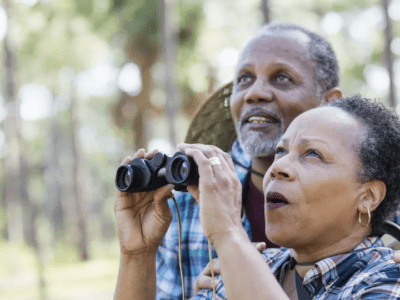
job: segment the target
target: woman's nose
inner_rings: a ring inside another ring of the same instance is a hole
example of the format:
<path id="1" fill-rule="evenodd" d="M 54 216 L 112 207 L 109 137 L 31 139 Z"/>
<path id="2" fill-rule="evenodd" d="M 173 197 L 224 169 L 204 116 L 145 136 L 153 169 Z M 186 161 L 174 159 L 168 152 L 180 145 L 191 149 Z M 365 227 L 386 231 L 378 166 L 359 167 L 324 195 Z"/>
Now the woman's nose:
<path id="1" fill-rule="evenodd" d="M 270 170 L 270 175 L 271 179 L 288 180 L 290 181 L 294 179 L 294 172 L 292 164 L 290 163 L 288 158 L 286 157 L 282 157 L 277 160 L 271 165 Z"/>

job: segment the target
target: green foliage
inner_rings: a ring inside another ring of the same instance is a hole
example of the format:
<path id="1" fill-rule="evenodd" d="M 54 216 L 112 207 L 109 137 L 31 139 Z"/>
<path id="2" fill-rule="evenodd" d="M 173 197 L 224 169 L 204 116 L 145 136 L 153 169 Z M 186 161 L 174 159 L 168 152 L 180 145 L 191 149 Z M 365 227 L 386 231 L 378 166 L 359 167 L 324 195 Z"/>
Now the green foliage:
<path id="1" fill-rule="evenodd" d="M 89 270 L 96 269 L 95 265 L 78 263 L 76 210 L 73 205 L 73 158 L 71 150 L 72 125 L 70 102 L 55 101 L 51 115 L 39 120 L 21 120 L 21 135 L 24 139 L 23 154 L 30 169 L 29 189 L 32 201 L 38 208 L 35 224 L 40 228 L 38 235 L 45 260 L 49 290 L 54 299 L 63 299 L 59 291 L 72 290 L 80 279 L 93 289 L 98 289 L 98 282 L 103 282 L 112 289 L 115 282 L 118 250 L 113 209 L 115 170 L 124 157 L 133 154 L 134 150 L 122 137 L 135 135 L 134 128 L 117 131 L 111 117 L 112 106 L 119 101 L 120 92 L 110 92 L 106 95 L 83 94 L 78 83 L 83 73 L 99 65 L 111 66 L 116 74 L 108 74 L 104 71 L 94 75 L 110 76 L 110 90 L 115 90 L 120 67 L 142 55 L 151 54 L 152 58 L 148 67 L 152 72 L 153 85 L 150 90 L 150 97 L 161 98 L 165 93 L 161 51 L 161 1 L 151 0 L 49 0 L 30 6 L 11 0 L 10 37 L 17 64 L 17 90 L 22 84 L 34 83 L 47 87 L 55 97 L 68 98 L 75 97 L 80 121 L 76 137 L 80 144 L 87 173 L 83 181 L 90 187 L 85 203 L 89 222 L 88 227 L 91 258 L 110 258 L 112 271 L 97 278 Z M 259 0 L 179 0 L 177 13 L 178 29 L 177 65 L 182 101 L 178 119 L 179 136 L 184 136 L 190 116 L 212 87 L 216 88 L 233 78 L 234 66 L 223 63 L 221 53 L 227 49 L 240 50 L 262 25 L 262 17 Z M 380 8 L 381 0 L 298 1 L 276 1 L 269 1 L 272 21 L 296 23 L 325 36 L 332 44 L 338 57 L 341 73 L 341 87 L 346 95 L 361 93 L 366 97 L 386 99 L 388 94 L 369 85 L 365 74 L 369 66 L 385 67 L 384 46 L 384 23 L 364 15 L 370 8 Z M 55 123 L 58 127 L 58 169 L 62 185 L 61 202 L 65 210 L 65 227 L 55 235 L 49 216 L 50 211 L 47 175 L 51 145 L 50 132 Z M 0 262 L 0 281 L 26 269 L 34 281 L 26 290 L 35 293 L 35 259 L 33 249 L 19 248 L 0 240 L 0 256 L 7 259 Z M 166 126 L 164 112 L 165 101 L 159 101 L 151 114 L 141 111 L 136 113 L 149 115 L 149 139 L 160 136 Z M 337 32 L 330 32 L 334 23 L 326 29 L 323 25 L 324 18 L 332 12 L 339 16 L 341 26 Z M 0 231 L 6 232 L 6 209 L 2 198 L 0 209 Z M 356 20 L 370 29 L 364 38 L 354 27 Z M 10 299 L 22 299 L 23 287 L 18 286 Z M 70 82 L 62 84 L 62 71 L 71 70 Z M 393 36 L 400 36 L 400 21 L 393 23 Z M 61 288 L 56 282 L 64 280 L 63 274 L 69 279 Z M 0 185 L 4 182 L 4 171 L 1 166 L 1 170 Z M 4 71 L 0 68 L 0 78 L 4 82 Z M 92 85 L 93 77 L 82 85 Z M 157 131 L 152 127 L 154 123 L 161 129 Z M 0 298 L 4 299 L 5 293 L 0 292 Z M 0 54 L 5 56 L 2 48 Z"/>

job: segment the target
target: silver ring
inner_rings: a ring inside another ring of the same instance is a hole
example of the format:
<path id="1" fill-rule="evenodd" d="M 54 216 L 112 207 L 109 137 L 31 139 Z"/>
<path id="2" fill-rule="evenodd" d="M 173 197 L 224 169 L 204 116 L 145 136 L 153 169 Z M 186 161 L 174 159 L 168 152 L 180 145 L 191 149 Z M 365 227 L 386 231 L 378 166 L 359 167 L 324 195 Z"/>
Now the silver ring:
<path id="1" fill-rule="evenodd" d="M 210 161 L 211 165 L 217 165 L 221 164 L 219 157 L 212 157 L 208 159 Z"/>

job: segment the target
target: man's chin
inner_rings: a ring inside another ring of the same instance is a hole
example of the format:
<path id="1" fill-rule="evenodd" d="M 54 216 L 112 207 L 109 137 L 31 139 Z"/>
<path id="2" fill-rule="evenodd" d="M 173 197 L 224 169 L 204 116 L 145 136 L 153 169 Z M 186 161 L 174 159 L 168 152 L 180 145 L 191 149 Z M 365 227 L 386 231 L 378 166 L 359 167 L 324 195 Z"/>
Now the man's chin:
<path id="1" fill-rule="evenodd" d="M 257 144 L 249 142 L 250 141 L 244 141 L 243 143 L 239 141 L 242 149 L 245 153 L 253 157 L 264 157 L 273 156 L 275 153 L 275 148 L 277 143 L 272 143 L 264 144 L 260 145 L 260 141 L 259 139 Z"/>
<path id="2" fill-rule="evenodd" d="M 275 149 L 280 139 L 281 135 L 278 137 L 266 139 L 268 138 L 261 136 L 261 134 L 253 132 L 247 132 L 244 134 L 239 134 L 238 138 L 241 147 L 244 152 L 249 155 L 253 157 L 264 157 L 273 156 L 275 153 Z"/>

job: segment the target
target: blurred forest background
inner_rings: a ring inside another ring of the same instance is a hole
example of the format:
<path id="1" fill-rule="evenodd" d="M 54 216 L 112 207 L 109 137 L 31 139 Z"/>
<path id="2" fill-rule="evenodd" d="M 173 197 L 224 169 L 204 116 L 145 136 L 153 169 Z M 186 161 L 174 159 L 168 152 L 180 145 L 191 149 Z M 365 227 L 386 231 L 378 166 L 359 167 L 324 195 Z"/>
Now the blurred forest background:
<path id="1" fill-rule="evenodd" d="M 119 250 L 113 211 L 115 170 L 124 157 L 133 154 L 138 148 L 157 149 L 173 154 L 177 143 L 183 141 L 191 117 L 200 103 L 215 89 L 232 80 L 239 51 L 265 22 L 289 22 L 298 24 L 325 36 L 333 45 L 339 60 L 342 90 L 348 95 L 358 93 L 370 98 L 377 98 L 398 110 L 396 95 L 400 95 L 400 0 L 201 0 L 1 0 L 0 5 L 1 80 L 0 101 L 0 299 L 38 299 L 43 300 L 112 299 L 118 268 Z"/>

